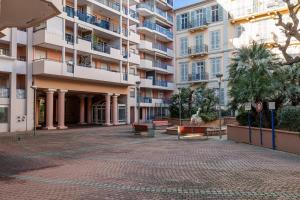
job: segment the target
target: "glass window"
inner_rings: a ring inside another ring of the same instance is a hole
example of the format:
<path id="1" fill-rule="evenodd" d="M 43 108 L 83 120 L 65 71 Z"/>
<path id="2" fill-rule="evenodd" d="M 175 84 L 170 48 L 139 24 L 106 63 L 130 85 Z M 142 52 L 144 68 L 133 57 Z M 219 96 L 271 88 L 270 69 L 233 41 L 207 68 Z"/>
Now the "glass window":
<path id="1" fill-rule="evenodd" d="M 133 98 L 135 97 L 135 88 L 131 88 L 130 91 L 130 97 Z"/>
<path id="2" fill-rule="evenodd" d="M 197 10 L 196 13 L 196 26 L 200 26 L 205 24 L 206 22 L 206 13 L 205 9 L 199 9 L 201 10 Z"/>
<path id="3" fill-rule="evenodd" d="M 8 106 L 1 106 L 0 104 L 0 123 L 8 123 Z"/>
<path id="4" fill-rule="evenodd" d="M 211 37 L 211 48 L 212 50 L 216 50 L 220 48 L 220 32 L 218 29 L 217 31 L 213 31 L 210 33 Z"/>
<path id="5" fill-rule="evenodd" d="M 219 10 L 218 12 L 219 8 L 218 10 L 218 5 L 215 5 L 211 7 L 212 17 L 212 22 L 215 22 L 219 21 Z"/>
<path id="6" fill-rule="evenodd" d="M 181 81 L 188 81 L 188 63 L 180 63 L 180 70 L 181 74 L 180 72 L 181 78 L 180 76 Z"/>
<path id="7" fill-rule="evenodd" d="M 220 74 L 221 64 L 221 58 L 212 58 L 211 61 L 211 78 L 216 78 L 216 76 L 219 72 Z"/>
<path id="8" fill-rule="evenodd" d="M 188 27 L 188 13 L 185 13 L 181 15 L 181 29 L 187 29 Z"/>
<path id="9" fill-rule="evenodd" d="M 180 39 L 180 55 L 183 56 L 188 55 L 188 38 L 186 37 L 184 37 Z"/>

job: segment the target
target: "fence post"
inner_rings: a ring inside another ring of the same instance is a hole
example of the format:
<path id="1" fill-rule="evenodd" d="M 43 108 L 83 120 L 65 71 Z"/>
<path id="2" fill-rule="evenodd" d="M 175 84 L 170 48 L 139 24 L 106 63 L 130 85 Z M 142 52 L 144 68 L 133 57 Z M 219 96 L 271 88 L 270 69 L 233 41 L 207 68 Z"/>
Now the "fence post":
<path id="1" fill-rule="evenodd" d="M 275 150 L 276 150 L 275 137 L 275 129 L 274 125 L 275 121 L 274 120 L 274 110 L 271 110 L 271 114 L 272 128 L 272 149 Z"/>

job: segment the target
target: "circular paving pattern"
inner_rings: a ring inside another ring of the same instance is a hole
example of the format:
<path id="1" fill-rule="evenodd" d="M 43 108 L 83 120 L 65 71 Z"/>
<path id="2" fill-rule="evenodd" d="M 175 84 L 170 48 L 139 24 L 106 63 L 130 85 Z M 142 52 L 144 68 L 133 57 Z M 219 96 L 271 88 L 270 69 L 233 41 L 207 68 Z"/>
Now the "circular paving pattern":
<path id="1" fill-rule="evenodd" d="M 193 140 L 176 141 L 176 136 L 159 134 L 154 138 L 144 138 L 136 136 L 129 132 L 130 127 L 103 128 L 48 132 L 40 132 L 38 137 L 23 137 L 20 142 L 5 140 L 0 144 L 0 199 L 229 199 L 300 199 L 300 156 L 243 144 L 237 144 L 226 140 L 220 141 L 213 138 L 205 141 Z"/>

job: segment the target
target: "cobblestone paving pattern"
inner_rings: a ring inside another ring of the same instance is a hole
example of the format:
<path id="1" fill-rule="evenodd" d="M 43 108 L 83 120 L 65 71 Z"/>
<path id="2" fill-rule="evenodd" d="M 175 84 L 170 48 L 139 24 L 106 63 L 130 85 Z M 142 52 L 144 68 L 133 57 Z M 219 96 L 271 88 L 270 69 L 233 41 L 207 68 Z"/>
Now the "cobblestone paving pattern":
<path id="1" fill-rule="evenodd" d="M 300 156 L 243 144 L 237 144 L 226 140 L 220 141 L 213 138 L 205 141 L 193 140 L 177 141 L 177 137 L 159 134 L 154 138 L 148 138 L 132 135 L 129 126 L 86 129 L 77 129 L 65 131 L 39 132 L 37 137 L 22 135 L 20 142 L 13 137 L 0 137 L 0 200 L 86 200 L 90 199 L 99 200 L 120 200 L 124 199 L 133 200 L 156 199 L 224 199 L 228 200 L 237 199 L 260 199 L 271 200 L 300 199 Z"/>

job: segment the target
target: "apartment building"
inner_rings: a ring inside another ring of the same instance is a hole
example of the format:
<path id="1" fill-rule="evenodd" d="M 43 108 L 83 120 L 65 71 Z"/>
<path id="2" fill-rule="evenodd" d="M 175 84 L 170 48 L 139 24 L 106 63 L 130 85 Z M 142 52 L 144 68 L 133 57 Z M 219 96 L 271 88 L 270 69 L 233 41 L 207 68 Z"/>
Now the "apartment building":
<path id="1" fill-rule="evenodd" d="M 229 10 L 230 21 L 232 26 L 234 27 L 234 31 L 231 38 L 233 46 L 236 48 L 249 45 L 254 41 L 261 43 L 264 43 L 276 53 L 281 56 L 281 52 L 277 48 L 276 43 L 284 44 L 286 39 L 284 33 L 276 26 L 277 20 L 277 13 L 281 13 L 285 22 L 289 20 L 288 11 L 286 3 L 281 0 L 251 0 L 246 2 L 241 0 L 223 0 L 222 2 L 225 8 Z M 296 55 L 300 53 L 300 49 L 299 42 L 293 38 L 291 44 L 288 48 L 288 53 L 292 55 Z"/>
<path id="2" fill-rule="evenodd" d="M 64 12 L 37 26 L 26 30 L 8 29 L 4 31 L 6 36 L 0 39 L 0 132 L 10 132 L 32 130 L 34 114 L 37 120 L 35 126 L 47 129 L 64 129 L 75 124 L 89 124 L 112 125 L 127 124 L 137 121 L 138 117 L 145 122 L 156 116 L 162 117 L 167 114 L 167 98 L 175 88 L 173 81 L 174 65 L 173 66 L 172 2 L 161 0 L 146 2 L 140 2 L 136 0 L 61 0 Z M 141 104 L 141 114 L 138 116 L 137 105 L 138 100 Z M 35 99 L 32 85 L 37 87 Z M 140 94 L 137 93 L 137 85 L 138 81 L 140 90 Z M 149 11 L 147 5 L 152 5 Z"/>
<path id="3" fill-rule="evenodd" d="M 228 79 L 228 67 L 233 50 L 233 46 L 229 39 L 233 30 L 229 20 L 227 11 L 217 0 L 206 0 L 175 10 L 176 20 L 176 81 L 180 87 L 190 87 L 195 88 L 204 85 L 209 88 L 215 89 L 218 93 L 218 78 L 215 76 L 220 73 L 223 74 L 223 79 Z M 228 93 L 228 81 L 223 81 L 221 89 L 221 101 L 222 105 L 227 105 L 229 101 L 227 93 Z"/>
<path id="4" fill-rule="evenodd" d="M 137 72 L 141 79 L 140 99 L 141 108 L 139 114 L 142 121 L 148 121 L 158 117 L 163 117 L 168 115 L 168 100 L 175 88 L 174 77 L 174 55 L 173 42 L 174 38 L 173 29 L 173 0 L 146 0 L 140 2 L 137 6 L 137 11 L 140 17 L 140 23 L 136 31 L 141 35 L 141 40 L 138 46 L 140 54 L 140 65 L 137 70 Z"/>

